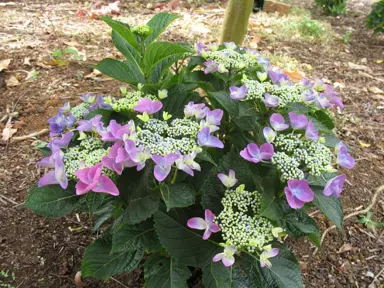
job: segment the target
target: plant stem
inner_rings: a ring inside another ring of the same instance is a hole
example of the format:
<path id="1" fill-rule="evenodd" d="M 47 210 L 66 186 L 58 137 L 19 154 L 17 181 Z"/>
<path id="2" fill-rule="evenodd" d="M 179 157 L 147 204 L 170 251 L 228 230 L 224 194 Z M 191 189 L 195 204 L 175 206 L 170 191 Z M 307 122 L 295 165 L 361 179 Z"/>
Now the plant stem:
<path id="1" fill-rule="evenodd" d="M 171 181 L 171 184 L 174 184 L 176 181 L 178 173 L 178 169 L 176 167 L 175 170 L 173 177 Z"/>
<path id="2" fill-rule="evenodd" d="M 254 0 L 229 0 L 225 15 L 225 17 L 220 39 L 220 43 L 234 41 L 237 45 L 241 45 L 243 43 L 244 37 L 247 31 L 249 18 L 253 7 Z"/>

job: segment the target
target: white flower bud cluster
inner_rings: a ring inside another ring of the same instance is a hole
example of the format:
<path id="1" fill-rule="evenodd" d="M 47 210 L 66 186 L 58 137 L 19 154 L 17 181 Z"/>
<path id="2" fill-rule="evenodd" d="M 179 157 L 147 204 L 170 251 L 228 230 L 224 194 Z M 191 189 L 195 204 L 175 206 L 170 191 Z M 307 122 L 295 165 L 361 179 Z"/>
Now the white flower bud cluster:
<path id="1" fill-rule="evenodd" d="M 135 91 L 133 92 L 129 92 L 121 98 L 111 104 L 113 110 L 117 112 L 128 111 L 132 111 L 133 109 L 137 104 L 140 99 L 144 98 L 148 98 L 152 100 L 157 100 L 159 99 L 155 96 L 150 94 L 144 94 L 143 92 L 139 91 Z"/>
<path id="2" fill-rule="evenodd" d="M 241 249 L 245 249 L 252 253 L 256 250 L 261 250 L 266 244 L 274 239 L 272 232 L 273 225 L 265 218 L 258 215 L 260 211 L 261 195 L 256 191 L 250 192 L 243 190 L 240 185 L 236 190 L 227 190 L 222 200 L 222 204 L 224 207 L 223 211 L 215 218 L 215 222 L 219 224 L 222 234 L 224 240 Z"/>
<path id="3" fill-rule="evenodd" d="M 282 152 L 275 152 L 274 156 L 272 158 L 272 163 L 277 166 L 277 168 L 280 172 L 283 180 L 296 179 L 300 180 L 304 178 L 304 173 L 303 171 L 299 169 L 300 163 L 296 159 L 289 156 L 286 153 Z"/>
<path id="4" fill-rule="evenodd" d="M 142 128 L 145 130 L 150 130 L 150 131 L 160 135 L 165 135 L 167 132 L 169 128 L 168 123 L 165 121 L 159 119 L 153 118 L 152 118 L 147 121 L 143 123 Z"/>
<path id="5" fill-rule="evenodd" d="M 168 132 L 168 136 L 173 137 L 191 137 L 196 138 L 198 134 L 200 129 L 200 124 L 188 118 L 177 118 L 179 119 L 174 119 L 171 123 L 167 131 Z"/>
<path id="6" fill-rule="evenodd" d="M 268 87 L 272 85 L 268 82 L 262 82 L 262 83 L 256 80 L 243 79 L 242 82 L 248 89 L 248 91 L 244 100 L 253 100 L 258 99 L 262 101 L 264 99 L 264 95 L 267 91 Z"/>
<path id="7" fill-rule="evenodd" d="M 101 162 L 102 158 L 108 154 L 108 150 L 103 148 L 103 143 L 101 140 L 94 138 L 87 138 L 81 142 L 79 146 L 71 147 L 65 152 L 63 160 L 64 160 L 65 171 L 67 175 L 68 179 L 76 179 L 75 172 L 80 169 L 84 168 L 88 168 L 100 162 Z M 116 173 L 106 168 L 103 168 L 103 174 L 109 177 L 113 180 L 116 179 Z"/>
<path id="8" fill-rule="evenodd" d="M 303 101 L 303 95 L 302 97 L 303 90 L 301 86 L 297 85 L 280 85 L 282 86 L 275 85 L 271 85 L 266 89 L 268 93 L 275 96 L 279 98 L 279 102 L 278 106 L 279 108 L 283 108 L 284 107 L 290 103 L 301 102 Z"/>
<path id="9" fill-rule="evenodd" d="M 202 56 L 206 59 L 211 59 L 219 65 L 223 66 L 226 70 L 248 68 L 258 66 L 258 62 L 255 55 L 246 54 L 242 54 L 234 50 L 230 49 L 224 49 L 219 51 L 211 51 L 203 52 Z"/>
<path id="10" fill-rule="evenodd" d="M 307 139 L 300 139 L 298 134 L 280 134 L 276 139 L 274 143 L 279 152 L 275 153 L 272 159 L 273 164 L 277 165 L 278 170 L 282 173 L 282 177 L 284 180 L 293 179 L 304 179 L 304 174 L 303 170 L 317 176 L 326 171 L 331 163 L 333 155 L 329 148 L 328 148 L 319 142 L 306 140 Z"/>
<path id="11" fill-rule="evenodd" d="M 76 106 L 72 107 L 70 111 L 74 117 L 78 120 L 84 118 L 89 112 L 89 107 L 92 105 L 84 102 Z"/>

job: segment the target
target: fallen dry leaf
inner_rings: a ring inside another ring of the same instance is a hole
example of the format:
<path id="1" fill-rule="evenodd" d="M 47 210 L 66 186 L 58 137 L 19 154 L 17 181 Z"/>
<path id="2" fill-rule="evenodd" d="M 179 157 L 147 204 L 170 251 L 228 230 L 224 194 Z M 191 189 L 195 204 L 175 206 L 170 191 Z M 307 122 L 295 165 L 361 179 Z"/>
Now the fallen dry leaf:
<path id="1" fill-rule="evenodd" d="M 31 66 L 30 59 L 29 57 L 25 57 L 23 63 L 23 65 L 30 66 Z"/>
<path id="2" fill-rule="evenodd" d="M 361 147 L 366 148 L 370 147 L 371 145 L 371 144 L 363 142 L 364 141 L 358 140 L 359 143 Z"/>
<path id="3" fill-rule="evenodd" d="M 384 61 L 384 60 L 383 60 L 379 59 L 381 60 L 376 60 L 377 65 L 378 64 L 382 64 Z"/>
<path id="4" fill-rule="evenodd" d="M 7 124 L 5 128 L 3 129 L 2 136 L 2 140 L 4 141 L 8 141 L 17 131 L 17 129 L 13 129 L 12 126 L 11 126 Z"/>
<path id="5" fill-rule="evenodd" d="M 339 254 L 342 253 L 350 251 L 353 249 L 352 245 L 348 243 L 344 243 L 346 244 L 343 244 L 340 248 L 338 252 Z"/>
<path id="6" fill-rule="evenodd" d="M 289 76 L 292 80 L 296 80 L 298 81 L 302 79 L 303 77 L 303 73 L 301 72 L 291 71 L 284 69 L 283 72 Z"/>
<path id="7" fill-rule="evenodd" d="M 92 69 L 94 70 L 89 74 L 85 75 L 84 78 L 94 78 L 103 74 L 98 70 L 96 69 Z"/>
<path id="8" fill-rule="evenodd" d="M 0 60 L 0 73 L 3 70 L 7 70 L 10 64 L 11 60 L 12 59 L 3 59 L 5 60 Z"/>
<path id="9" fill-rule="evenodd" d="M 14 76 L 12 75 L 9 79 L 4 82 L 6 82 L 6 86 L 8 87 L 12 87 L 20 85 L 20 83 L 18 79 Z"/>
<path id="10" fill-rule="evenodd" d="M 377 87 L 368 87 L 368 89 L 371 93 L 378 94 L 383 94 L 384 92 L 384 91 L 380 89 Z"/>

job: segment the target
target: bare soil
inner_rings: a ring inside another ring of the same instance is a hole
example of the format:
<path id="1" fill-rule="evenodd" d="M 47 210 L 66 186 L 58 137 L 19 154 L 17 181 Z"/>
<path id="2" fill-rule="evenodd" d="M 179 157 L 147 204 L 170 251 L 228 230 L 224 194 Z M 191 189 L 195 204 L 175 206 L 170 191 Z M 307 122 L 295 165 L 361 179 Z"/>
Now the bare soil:
<path id="1" fill-rule="evenodd" d="M 83 1 L 53 1 L 36 0 L 30 1 L 0 2 L 0 60 L 12 59 L 7 71 L 0 72 L 0 120 L 7 108 L 20 114 L 12 122 L 17 131 L 15 137 L 46 129 L 48 119 L 55 114 L 58 108 L 67 101 L 76 103 L 80 94 L 90 92 L 111 95 L 118 94 L 120 83 L 102 76 L 88 76 L 93 70 L 90 66 L 105 57 L 120 57 L 110 41 L 109 29 L 101 21 L 78 17 L 74 14 L 85 5 Z M 368 207 L 376 188 L 384 184 L 384 93 L 372 93 L 372 86 L 384 90 L 384 37 L 365 30 L 364 20 L 370 10 L 369 2 L 351 1 L 348 15 L 335 18 L 324 16 L 308 2 L 296 2 L 301 6 L 312 10 L 314 18 L 328 21 L 336 32 L 343 36 L 347 31 L 352 31 L 351 41 L 346 44 L 338 39 L 325 43 L 312 43 L 295 40 L 285 42 L 261 40 L 258 44 L 260 50 L 288 55 L 303 63 L 311 65 L 312 69 L 309 76 L 322 78 L 342 88 L 341 94 L 345 105 L 344 111 L 337 116 L 340 137 L 354 149 L 357 165 L 352 171 L 346 171 L 349 180 L 341 197 L 346 214 Z M 7 283 L 15 287 L 75 287 L 74 276 L 80 269 L 81 259 L 85 248 L 97 236 L 91 234 L 90 224 L 86 215 L 74 215 L 58 219 L 44 219 L 21 207 L 28 188 L 35 183 L 42 173 L 35 163 L 41 156 L 33 147 L 34 138 L 20 142 L 0 143 L 0 271 L 13 271 L 16 279 L 0 277 L 0 283 Z M 368 287 L 384 267 L 384 244 L 383 229 L 374 232 L 355 222 L 355 217 L 346 221 L 343 231 L 331 230 L 327 235 L 321 249 L 313 256 L 314 247 L 305 240 L 288 240 L 300 261 L 306 287 Z M 190 8 L 180 5 L 172 12 L 181 13 L 182 17 L 163 37 L 172 41 L 210 41 L 215 39 L 223 17 L 225 4 L 208 4 L 198 9 Z M 156 12 L 147 8 L 146 3 L 123 2 L 122 13 L 130 23 L 144 23 Z M 131 273 L 103 283 L 91 280 L 89 287 L 143 287 L 142 270 L 138 269 Z M 64 66 L 52 65 L 49 53 L 63 47 L 76 47 L 86 58 L 85 62 L 69 58 Z M 382 193 L 372 211 L 377 221 L 384 221 L 384 205 Z M 317 212 L 314 216 L 323 230 L 332 224 Z M 33 70 L 39 71 L 36 81 L 26 81 L 27 73 Z M 375 287 L 384 287 L 384 273 L 375 280 Z M 18 85 L 8 87 L 7 82 L 14 75 L 19 81 Z M 254 32 L 250 30 L 246 44 L 252 41 Z M 348 62 L 366 67 L 354 68 Z M 39 136 L 40 140 L 48 140 L 47 136 Z M 4 123 L 0 123 L 0 132 L 4 127 Z M 253 15 L 251 21 L 259 16 Z"/>

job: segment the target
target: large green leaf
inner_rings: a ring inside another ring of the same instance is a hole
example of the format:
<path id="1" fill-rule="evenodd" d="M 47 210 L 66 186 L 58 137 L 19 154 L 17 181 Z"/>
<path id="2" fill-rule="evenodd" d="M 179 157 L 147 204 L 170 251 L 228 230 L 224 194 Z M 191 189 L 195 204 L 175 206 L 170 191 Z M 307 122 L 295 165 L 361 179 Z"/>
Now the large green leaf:
<path id="1" fill-rule="evenodd" d="M 134 65 L 128 65 L 115 59 L 105 58 L 97 64 L 94 68 L 106 75 L 117 80 L 128 83 L 133 84 L 141 83 L 145 83 L 145 80 L 142 74 L 138 72 Z"/>
<path id="2" fill-rule="evenodd" d="M 104 193 L 99 193 L 89 192 L 85 197 L 85 198 L 89 213 L 93 213 L 96 212 L 103 202 L 106 196 L 106 194 Z"/>
<path id="3" fill-rule="evenodd" d="M 82 262 L 81 269 L 83 278 L 90 276 L 105 280 L 114 275 L 124 273 L 130 272 L 138 266 L 144 254 L 144 249 L 136 247 L 135 249 L 117 253 L 111 253 L 112 243 L 110 237 L 105 237 L 105 238 L 97 240 L 90 244 L 85 251 Z"/>
<path id="4" fill-rule="evenodd" d="M 105 16 L 101 18 L 105 23 L 106 23 L 128 43 L 135 49 L 138 50 L 138 43 L 135 36 L 134 35 L 131 31 L 130 27 L 126 24 L 118 21 L 113 20 L 109 17 Z"/>
<path id="5" fill-rule="evenodd" d="M 114 253 L 131 250 L 137 248 L 135 247 L 140 247 L 154 251 L 161 249 L 161 246 L 157 238 L 153 224 L 153 219 L 149 219 L 141 223 L 135 225 L 131 225 L 123 222 L 121 226 L 117 228 L 113 235 L 112 248 L 112 253 Z"/>
<path id="6" fill-rule="evenodd" d="M 128 223 L 135 224 L 140 222 L 152 216 L 154 212 L 158 209 L 159 203 L 159 198 L 157 194 L 150 195 L 144 195 L 131 201 L 127 207 L 124 212 L 124 221 L 127 221 Z"/>
<path id="7" fill-rule="evenodd" d="M 177 55 L 166 59 L 165 59 L 154 66 L 148 78 L 148 82 L 151 83 L 158 83 L 162 78 L 169 70 L 168 68 L 178 59 L 178 56 Z"/>
<path id="8" fill-rule="evenodd" d="M 186 225 L 189 218 L 197 216 L 191 209 L 173 209 L 167 213 L 157 210 L 154 215 L 156 232 L 162 245 L 172 257 L 185 264 L 191 266 L 202 267 L 206 265 L 211 261 L 213 256 L 221 250 L 217 245 L 209 240 L 204 241 L 201 234 L 187 227 Z"/>
<path id="9" fill-rule="evenodd" d="M 27 199 L 23 206 L 33 210 L 37 214 L 46 217 L 61 217 L 65 216 L 69 214 L 73 211 L 77 204 L 80 199 L 80 197 L 75 194 L 75 186 L 73 183 L 69 183 L 67 190 L 62 189 L 59 185 L 51 185 L 45 186 L 38 188 L 36 185 L 29 190 Z"/>
<path id="10" fill-rule="evenodd" d="M 126 57 L 127 61 L 136 66 L 141 73 L 143 74 L 140 67 L 141 59 L 141 57 L 137 51 L 116 32 L 112 30 L 112 41 L 116 48 Z"/>
<path id="11" fill-rule="evenodd" d="M 203 284 L 205 288 L 228 288 L 232 287 L 233 283 L 232 276 L 232 267 L 226 267 L 220 262 L 211 262 L 203 268 Z"/>
<path id="12" fill-rule="evenodd" d="M 163 12 L 164 13 L 159 13 L 154 16 L 147 24 L 152 30 L 151 34 L 145 39 L 144 44 L 148 45 L 158 38 L 161 33 L 166 29 L 168 25 L 176 19 L 180 17 L 179 16 L 174 14 Z"/>
<path id="13" fill-rule="evenodd" d="M 315 195 L 315 197 L 313 201 L 314 205 L 321 210 L 324 215 L 328 218 L 340 229 L 342 229 L 343 221 L 343 212 L 341 202 L 339 199 L 333 196 L 325 196 L 323 193 L 323 188 L 318 186 L 310 186 L 313 191 Z"/>
<path id="14" fill-rule="evenodd" d="M 294 287 L 297 288 L 304 287 L 303 285 L 300 267 L 295 257 L 288 249 L 288 248 L 280 244 L 272 245 L 279 249 L 279 255 L 270 259 L 273 267 L 269 268 L 265 267 L 261 269 L 262 277 L 262 287 L 275 287 L 284 288 L 282 287 L 290 288 Z"/>
<path id="15" fill-rule="evenodd" d="M 287 233 L 296 238 L 304 236 L 308 236 L 313 241 L 315 245 L 320 246 L 320 236 L 321 236 L 319 228 L 314 220 L 304 212 L 300 210 L 293 210 L 292 208 L 292 212 L 286 215 L 279 221 L 278 220 L 278 225 L 282 227 Z"/>
<path id="16" fill-rule="evenodd" d="M 317 110 L 312 116 L 315 118 L 326 127 L 331 130 L 336 127 L 333 122 L 333 121 L 328 114 L 328 113 L 322 110 Z"/>
<path id="17" fill-rule="evenodd" d="M 168 88 L 168 97 L 163 100 L 163 110 L 166 111 L 175 117 L 184 117 L 184 109 L 185 105 L 189 102 L 194 95 L 191 91 L 198 86 L 194 84 L 176 84 Z"/>
<path id="18" fill-rule="evenodd" d="M 150 288 L 187 288 L 187 281 L 191 274 L 191 273 L 187 266 L 184 265 L 178 261 L 174 258 L 170 258 L 156 254 L 152 254 L 146 261 L 144 265 L 144 271 L 145 287 Z"/>
<path id="19" fill-rule="evenodd" d="M 180 207 L 187 207 L 193 205 L 195 201 L 196 192 L 193 187 L 188 184 L 179 182 L 180 183 L 175 183 L 170 185 L 164 184 L 161 187 L 161 191 L 162 197 L 167 207 L 168 212 L 171 208 Z"/>
<path id="20" fill-rule="evenodd" d="M 168 58 L 176 56 L 180 57 L 186 53 L 190 52 L 190 49 L 182 45 L 177 44 L 168 42 L 154 42 L 149 45 L 145 53 L 143 61 L 146 68 L 146 74 L 149 75 L 153 68 L 159 63 Z"/>

